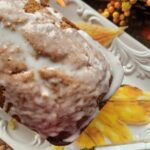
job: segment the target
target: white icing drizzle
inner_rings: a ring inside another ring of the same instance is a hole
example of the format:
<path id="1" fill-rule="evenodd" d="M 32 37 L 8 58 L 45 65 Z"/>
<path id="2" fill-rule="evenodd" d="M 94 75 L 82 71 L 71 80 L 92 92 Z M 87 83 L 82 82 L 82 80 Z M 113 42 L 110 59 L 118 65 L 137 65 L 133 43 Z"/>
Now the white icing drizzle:
<path id="1" fill-rule="evenodd" d="M 119 87 L 123 79 L 124 72 L 122 67 L 119 61 L 115 56 L 111 55 L 109 51 L 108 51 L 98 43 L 91 38 L 88 34 L 81 30 L 79 30 L 80 35 L 84 37 L 88 42 L 90 44 L 96 49 L 102 53 L 107 61 L 108 62 L 109 62 L 111 69 L 111 73 L 112 71 L 113 78 L 109 91 L 108 90 L 106 97 L 105 95 L 104 100 L 106 100 L 113 95 L 113 94 Z M 107 72 L 105 79 L 105 80 L 102 81 L 105 82 L 109 80 L 110 78 L 110 72 Z M 118 67 L 118 71 L 116 73 L 116 66 Z"/>
<path id="2" fill-rule="evenodd" d="M 59 70 L 63 74 L 67 75 L 71 77 L 75 77 L 85 85 L 88 91 L 95 89 L 94 94 L 97 96 L 101 94 L 106 93 L 109 89 L 109 81 L 111 76 L 111 72 L 113 73 L 113 81 L 108 95 L 104 98 L 108 98 L 119 85 L 120 85 L 123 75 L 121 71 L 117 74 L 113 69 L 117 66 L 119 71 L 120 65 L 111 55 L 107 53 L 103 47 L 99 47 L 87 34 L 82 31 L 78 31 L 75 29 L 60 29 L 60 21 L 62 21 L 62 15 L 55 12 L 53 8 L 45 8 L 44 10 L 37 12 L 33 14 L 27 14 L 23 11 L 24 1 L 16 6 L 20 6 L 18 8 L 28 20 L 22 25 L 16 26 L 16 31 L 14 32 L 9 29 L 6 29 L 3 25 L 3 23 L 0 24 L 0 34 L 2 38 L 0 38 L 0 45 L 10 42 L 13 48 L 19 47 L 22 53 L 20 59 L 24 60 L 29 70 L 33 71 L 35 76 L 35 80 L 41 83 L 43 82 L 39 75 L 38 71 L 42 68 L 46 68 L 49 70 Z M 48 51 L 55 49 L 61 53 L 63 51 L 64 52 L 70 51 L 70 53 L 75 55 L 66 61 L 68 62 L 63 62 L 55 63 L 47 57 L 40 56 L 37 60 L 34 56 L 36 53 L 32 46 L 27 40 L 21 30 L 32 32 L 31 33 L 37 32 L 43 34 L 45 39 L 48 38 L 49 46 L 47 50 Z M 41 116 L 39 114 L 35 114 L 33 119 L 43 117 L 42 115 L 46 115 L 47 120 L 56 120 L 58 114 L 54 112 L 50 114 L 40 113 L 44 110 L 36 110 Z M 48 10 L 52 15 L 52 19 L 55 19 L 55 25 L 49 21 L 45 23 L 38 24 L 35 20 L 43 18 Z M 52 95 L 51 91 L 43 84 L 40 89 L 41 89 L 41 95 L 50 97 L 51 98 L 48 104 L 53 103 L 52 99 L 55 99 L 56 95 Z M 74 107 L 70 104 L 74 100 L 72 96 L 68 99 L 60 106 L 68 113 L 71 109 L 74 113 Z M 89 114 L 89 119 L 82 124 L 80 128 L 84 128 L 95 116 L 99 108 L 93 108 Z M 0 9 L 7 8 L 7 9 L 14 8 L 11 1 L 7 0 L 8 5 L 2 0 L 0 2 Z M 76 139 L 79 134 L 79 129 L 75 128 L 76 133 L 63 140 L 67 142 L 72 142 L 72 140 Z M 59 127 L 51 130 L 49 128 L 45 131 L 51 131 L 51 136 L 57 136 L 61 130 L 63 132 L 63 128 Z M 8 144 L 13 145 L 14 150 L 21 150 L 9 139 L 11 138 L 4 135 L 5 140 Z M 100 60 L 95 56 L 99 50 L 100 49 L 102 54 L 105 56 L 106 60 L 101 56 Z M 77 69 L 78 65 L 76 62 L 77 61 L 81 67 L 85 62 L 89 63 L 89 67 L 85 66 L 81 69 Z M 32 114 L 29 110 L 24 112 L 20 112 L 20 114 L 27 113 L 32 117 L 34 116 Z M 78 115 L 73 118 L 75 121 L 79 121 L 81 119 Z M 37 104 L 45 103 L 42 100 L 36 99 Z M 83 117 L 86 116 L 85 111 L 77 112 L 83 115 Z M 100 86 L 96 90 L 95 86 L 98 82 Z M 112 70 L 111 71 L 108 65 L 111 60 L 112 65 L 110 64 Z M 63 94 L 64 90 L 67 94 L 67 89 L 61 89 Z M 16 132 L 16 136 L 22 134 L 19 129 L 20 134 Z M 28 136 L 25 136 L 24 140 L 28 140 Z M 84 106 L 85 101 L 79 105 Z M 59 109 L 60 105 L 56 104 Z M 73 60 L 75 56 L 77 60 Z M 15 0 L 15 3 L 20 1 Z M 92 104 L 97 101 L 93 100 L 94 101 Z M 93 54 L 95 51 L 95 55 Z M 13 20 L 13 18 L 10 19 Z"/>
<path id="3" fill-rule="evenodd" d="M 46 58 L 40 57 L 37 60 L 34 56 L 33 58 L 33 54 L 35 54 L 35 52 L 31 46 L 23 36 L 18 32 L 14 32 L 10 30 L 5 28 L 1 23 L 0 26 L 0 35 L 4 38 L 0 38 L 0 45 L 4 45 L 6 43 L 11 43 L 14 49 L 18 47 L 22 50 L 22 56 L 21 54 L 22 60 L 25 60 L 26 64 L 30 70 L 34 72 L 35 78 L 37 80 L 42 82 L 41 78 L 39 77 L 38 70 L 44 67 L 45 68 L 51 66 L 55 67 L 53 66 L 55 65 L 51 64 L 50 60 Z M 43 87 L 41 87 L 41 93 L 45 92 L 49 95 L 47 88 L 43 85 Z"/>
<path id="4" fill-rule="evenodd" d="M 8 1 L 0 1 L 0 9 L 5 9 L 3 8 L 7 9 L 5 8 L 10 9 L 12 8 L 12 4 L 7 2 Z"/>
<path id="5" fill-rule="evenodd" d="M 52 7 L 47 7 L 47 9 L 52 15 L 61 20 L 63 17 L 60 13 L 55 11 Z"/>

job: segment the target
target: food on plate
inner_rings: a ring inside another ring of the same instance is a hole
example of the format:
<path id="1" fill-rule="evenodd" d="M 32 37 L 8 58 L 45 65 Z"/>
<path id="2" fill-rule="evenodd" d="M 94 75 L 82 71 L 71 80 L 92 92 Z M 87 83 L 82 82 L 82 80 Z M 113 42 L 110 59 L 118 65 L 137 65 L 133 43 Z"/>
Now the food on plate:
<path id="1" fill-rule="evenodd" d="M 52 144 L 59 145 L 63 145 L 68 144 L 74 141 L 95 116 L 98 111 L 100 102 L 109 90 L 111 85 L 112 75 L 109 64 L 104 57 L 101 52 L 87 41 L 82 31 L 72 23 L 42 1 L 41 2 L 33 0 L 0 0 L 0 31 L 1 35 L 0 42 L 0 87 L 2 87 L 1 93 L 2 101 L 4 100 L 3 109 L 16 119 L 25 125 L 41 134 L 45 138 L 49 140 Z"/>

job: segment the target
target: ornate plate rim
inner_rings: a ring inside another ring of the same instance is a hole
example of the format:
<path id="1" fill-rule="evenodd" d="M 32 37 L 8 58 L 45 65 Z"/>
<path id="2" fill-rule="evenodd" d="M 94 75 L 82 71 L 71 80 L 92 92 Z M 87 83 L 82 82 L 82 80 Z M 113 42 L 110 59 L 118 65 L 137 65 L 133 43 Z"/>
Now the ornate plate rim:
<path id="1" fill-rule="evenodd" d="M 42 140 L 39 136 L 39 135 L 33 132 L 28 136 L 32 136 L 34 138 L 28 140 L 33 142 L 26 143 L 14 143 L 14 140 L 10 138 L 8 140 L 7 138 L 7 134 L 11 135 L 10 132 L 18 132 L 16 131 L 11 131 L 7 128 L 8 120 L 10 120 L 10 117 L 4 112 L 0 109 L 0 131 L 2 134 L 0 134 L 0 138 L 1 138 L 9 144 L 11 145 L 18 144 L 18 148 L 14 149 L 17 150 L 42 150 L 48 150 L 53 149 L 49 144 L 48 142 Z M 102 20 L 103 25 L 107 26 L 111 26 L 115 28 L 117 27 L 112 23 L 107 20 L 103 17 L 98 14 L 97 12 L 80 0 L 68 0 L 68 3 L 74 3 L 79 6 L 79 9 L 77 10 L 79 14 L 79 15 L 83 15 L 83 18 L 87 19 L 86 17 L 90 16 L 88 15 L 93 15 L 92 19 L 88 20 L 90 21 L 93 21 L 93 19 L 96 19 L 100 24 Z M 143 62 L 149 60 L 150 58 L 150 50 L 134 39 L 127 34 L 126 33 L 122 33 L 124 34 L 120 37 L 115 39 L 112 44 L 110 49 L 117 49 L 115 48 L 114 48 L 117 44 L 118 43 L 122 45 L 123 44 L 125 48 L 130 49 L 132 53 L 133 49 L 131 46 L 132 44 L 130 43 L 129 45 L 124 42 L 121 42 L 125 39 L 133 41 L 136 43 L 134 49 L 138 48 L 138 46 L 145 51 L 139 54 L 137 51 L 137 56 L 142 55 L 142 65 L 143 63 Z M 140 143 L 136 143 L 121 145 L 114 145 L 95 148 L 98 150 L 108 150 L 113 148 L 115 150 L 115 149 L 118 150 L 132 149 L 131 148 L 136 150 L 137 148 L 146 149 L 150 149 L 150 143 L 138 142 Z M 130 66 L 131 67 L 132 67 L 129 63 L 129 65 L 126 65 L 128 70 L 126 76 L 132 76 L 134 77 L 138 75 L 136 74 L 137 75 L 134 74 L 136 69 L 131 70 Z M 147 73 L 145 76 L 145 74 L 141 76 L 139 76 L 138 80 L 142 81 L 143 78 L 147 78 Z M 146 64 L 146 68 L 144 62 L 144 68 L 146 70 L 148 70 L 148 74 L 150 72 L 150 68 L 147 69 L 147 66 L 150 66 L 149 64 Z M 24 132 L 27 132 L 28 129 L 23 127 L 22 125 L 19 125 L 20 128 L 23 128 Z M 72 147 L 67 147 L 66 149 L 70 150 L 72 149 L 73 150 Z M 113 53 L 116 54 L 116 52 L 117 51 L 113 50 Z M 6 135 L 5 138 L 1 136 L 4 135 Z M 55 5 L 53 1 L 52 4 L 54 4 Z M 52 1 L 54 0 L 50 0 Z"/>

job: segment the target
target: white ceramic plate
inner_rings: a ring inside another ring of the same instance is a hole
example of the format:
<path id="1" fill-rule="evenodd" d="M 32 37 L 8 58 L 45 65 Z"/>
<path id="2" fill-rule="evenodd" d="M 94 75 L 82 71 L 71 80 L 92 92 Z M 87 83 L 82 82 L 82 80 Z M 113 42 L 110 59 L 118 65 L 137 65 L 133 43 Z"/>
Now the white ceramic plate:
<path id="1" fill-rule="evenodd" d="M 126 33 L 123 33 L 122 35 L 114 40 L 108 50 L 112 52 L 115 56 L 119 58 L 121 62 L 124 69 L 125 74 L 124 83 L 136 86 L 145 90 L 150 91 L 150 50 L 146 47 L 134 39 Z M 16 150 L 48 150 L 53 149 L 48 142 L 41 139 L 39 135 L 33 132 L 21 125 L 18 126 L 17 130 L 12 130 L 7 127 L 8 121 L 10 117 L 0 109 L 0 138 L 6 142 Z M 77 22 L 82 21 L 93 22 L 98 23 L 104 26 L 109 27 L 118 28 L 114 24 L 98 14 L 97 12 L 80 0 L 67 0 L 67 7 L 64 9 L 58 6 L 54 1 L 55 0 L 50 0 L 51 5 L 64 14 L 68 18 L 73 21 Z M 135 150 L 150 149 L 150 143 L 148 143 L 148 139 L 150 139 L 150 135 L 149 131 L 150 129 L 150 125 L 146 125 L 148 126 L 134 128 L 133 131 L 138 135 L 136 140 L 140 142 L 138 143 L 123 145 L 114 145 L 103 147 L 95 148 L 101 150 L 128 150 L 130 149 Z M 75 148 L 74 144 L 66 147 L 67 150 L 74 150 Z"/>

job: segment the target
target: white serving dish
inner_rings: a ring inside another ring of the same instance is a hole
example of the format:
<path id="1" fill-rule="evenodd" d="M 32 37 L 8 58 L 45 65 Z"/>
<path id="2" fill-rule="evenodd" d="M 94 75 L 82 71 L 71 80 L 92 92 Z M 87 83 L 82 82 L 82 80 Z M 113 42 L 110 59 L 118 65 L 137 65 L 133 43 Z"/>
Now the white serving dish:
<path id="1" fill-rule="evenodd" d="M 108 50 L 104 49 L 105 53 L 109 53 L 105 55 L 112 55 L 107 51 L 111 51 L 115 56 L 119 58 L 122 64 L 125 73 L 125 77 L 123 83 L 134 85 L 139 87 L 145 90 L 150 91 L 150 50 L 146 47 L 134 39 L 126 33 L 123 33 L 122 35 L 114 40 Z M 53 149 L 47 141 L 43 141 L 39 135 L 26 128 L 21 125 L 18 126 L 17 130 L 12 130 L 6 127 L 10 118 L 6 113 L 0 110 L 0 138 L 6 142 L 16 150 L 48 150 Z M 73 21 L 78 22 L 80 21 L 95 22 L 107 27 L 118 28 L 115 25 L 97 13 L 97 12 L 80 0 L 67 0 L 67 5 L 65 9 L 62 8 L 56 4 L 54 0 L 50 0 L 51 5 L 64 14 L 68 18 Z M 141 136 L 136 139 L 140 142 L 138 143 L 122 145 L 114 145 L 95 148 L 98 150 L 128 150 L 130 149 L 135 150 L 150 149 L 150 144 L 147 139 L 143 143 L 142 141 L 146 134 L 146 138 L 150 140 L 150 132 L 149 134 L 150 125 L 143 128 L 138 128 L 134 131 Z M 73 150 L 77 147 L 73 144 L 66 147 L 67 150 Z M 119 66 L 118 61 L 113 65 L 116 65 L 117 71 Z M 110 56 L 114 62 L 117 58 L 115 60 L 113 56 Z M 122 78 L 122 72 L 120 74 L 120 82 Z"/>

